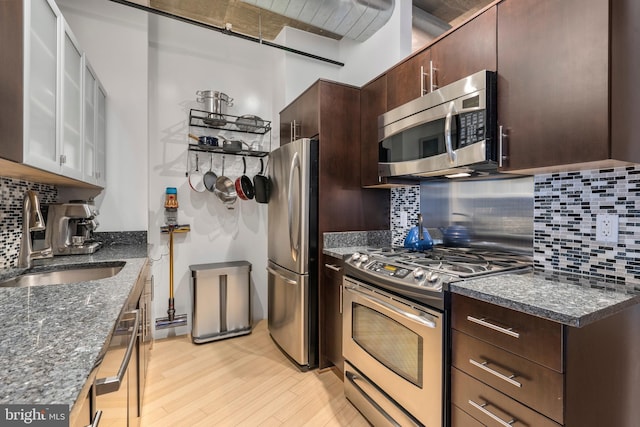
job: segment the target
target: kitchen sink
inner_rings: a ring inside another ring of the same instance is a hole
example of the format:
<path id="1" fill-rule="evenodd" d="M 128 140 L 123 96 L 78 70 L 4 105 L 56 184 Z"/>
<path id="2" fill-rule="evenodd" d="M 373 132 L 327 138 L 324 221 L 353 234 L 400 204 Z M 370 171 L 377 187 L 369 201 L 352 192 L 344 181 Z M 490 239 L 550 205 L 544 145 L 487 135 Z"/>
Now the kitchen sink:
<path id="1" fill-rule="evenodd" d="M 41 271 L 30 271 L 18 276 L 0 282 L 0 287 L 22 287 L 63 284 L 67 284 L 108 278 L 114 276 L 124 267 L 125 263 L 121 262 L 103 263 L 95 265 L 69 266 L 61 266 L 54 270 L 49 269 Z"/>

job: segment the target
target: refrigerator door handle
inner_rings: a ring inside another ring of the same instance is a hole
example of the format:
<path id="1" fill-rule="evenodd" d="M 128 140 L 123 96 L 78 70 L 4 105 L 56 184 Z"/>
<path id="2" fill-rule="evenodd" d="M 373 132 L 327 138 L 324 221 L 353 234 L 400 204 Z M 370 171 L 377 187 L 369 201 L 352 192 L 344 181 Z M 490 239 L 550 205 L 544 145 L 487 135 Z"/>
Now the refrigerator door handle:
<path id="1" fill-rule="evenodd" d="M 294 261 L 298 260 L 300 248 L 300 223 L 299 225 L 301 211 L 300 200 L 301 177 L 300 162 L 299 154 L 296 152 L 291 160 L 288 187 L 288 217 L 289 239 L 292 257 Z M 297 235 L 294 239 L 293 232 L 294 228 L 293 223 L 293 217 L 294 201 L 297 206 L 298 222 L 295 228 Z M 298 181 L 298 194 L 293 195 L 292 192 L 294 176 L 295 171 L 297 171 Z"/>
<path id="2" fill-rule="evenodd" d="M 270 267 L 267 267 L 267 271 L 272 274 L 280 278 L 285 282 L 292 285 L 296 285 L 299 283 L 294 280 L 289 279 L 287 278 L 283 275 L 278 272 L 274 269 Z"/>

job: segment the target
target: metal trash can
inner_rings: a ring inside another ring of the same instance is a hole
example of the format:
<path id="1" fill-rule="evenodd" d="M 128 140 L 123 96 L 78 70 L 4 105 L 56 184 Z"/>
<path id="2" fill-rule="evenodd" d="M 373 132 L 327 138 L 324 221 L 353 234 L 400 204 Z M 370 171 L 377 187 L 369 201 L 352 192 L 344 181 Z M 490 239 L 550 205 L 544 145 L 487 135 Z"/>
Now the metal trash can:
<path id="1" fill-rule="evenodd" d="M 230 262 L 190 265 L 192 281 L 192 341 L 197 344 L 241 335 L 250 334 L 251 328 L 250 279 L 251 265 L 247 260 Z"/>

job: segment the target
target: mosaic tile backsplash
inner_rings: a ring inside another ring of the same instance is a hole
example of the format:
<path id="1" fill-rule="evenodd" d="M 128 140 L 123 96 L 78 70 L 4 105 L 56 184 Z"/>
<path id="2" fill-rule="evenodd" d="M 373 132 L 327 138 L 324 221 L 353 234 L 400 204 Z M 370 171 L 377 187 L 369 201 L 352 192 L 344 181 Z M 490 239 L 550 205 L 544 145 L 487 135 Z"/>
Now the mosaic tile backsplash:
<path id="1" fill-rule="evenodd" d="M 56 202 L 58 196 L 56 187 L 48 184 L 38 184 L 10 178 L 0 177 L 0 269 L 13 268 L 17 266 L 22 229 L 22 204 L 25 191 L 30 190 L 35 190 L 38 194 L 41 205 Z"/>
<path id="2" fill-rule="evenodd" d="M 391 200 L 390 227 L 392 231 L 392 246 L 403 246 L 405 237 L 411 228 L 417 225 L 417 216 L 420 211 L 420 185 L 415 186 L 395 188 L 390 190 Z M 401 212 L 407 212 L 407 225 L 402 227 L 401 218 Z"/>
<path id="3" fill-rule="evenodd" d="M 640 283 L 640 207 L 640 165 L 628 167 L 565 173 L 538 175 L 534 179 L 534 263 L 536 267 L 604 278 L 624 283 L 637 288 Z M 596 218 L 598 214 L 613 214 L 619 216 L 619 234 L 617 243 L 598 242 L 596 238 Z"/>

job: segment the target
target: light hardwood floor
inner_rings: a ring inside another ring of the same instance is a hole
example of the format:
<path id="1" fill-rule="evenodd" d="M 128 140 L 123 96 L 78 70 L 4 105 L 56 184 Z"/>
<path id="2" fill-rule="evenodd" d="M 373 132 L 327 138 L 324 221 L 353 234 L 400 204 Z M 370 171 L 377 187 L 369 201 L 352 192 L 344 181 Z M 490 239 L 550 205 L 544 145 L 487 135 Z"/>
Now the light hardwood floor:
<path id="1" fill-rule="evenodd" d="M 161 340 L 154 342 L 146 385 L 141 423 L 141 427 L 228 426 L 369 426 L 366 421 L 344 396 L 341 380 L 331 371 L 313 371 L 302 373 L 281 353 L 268 334 L 266 320 L 261 320 L 249 335 L 198 345 L 191 342 L 190 336 L 183 336 Z"/>

